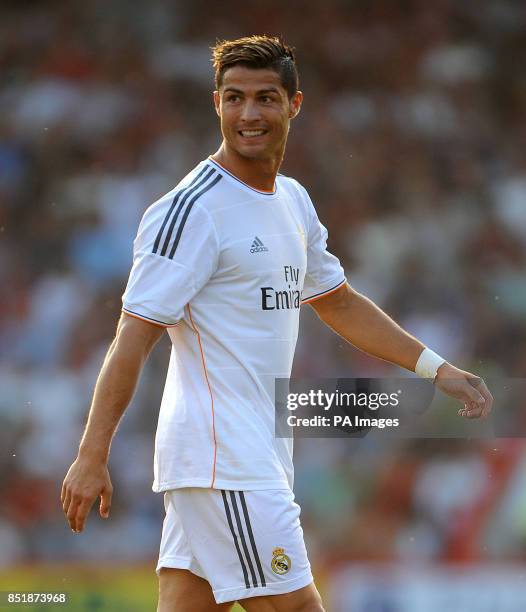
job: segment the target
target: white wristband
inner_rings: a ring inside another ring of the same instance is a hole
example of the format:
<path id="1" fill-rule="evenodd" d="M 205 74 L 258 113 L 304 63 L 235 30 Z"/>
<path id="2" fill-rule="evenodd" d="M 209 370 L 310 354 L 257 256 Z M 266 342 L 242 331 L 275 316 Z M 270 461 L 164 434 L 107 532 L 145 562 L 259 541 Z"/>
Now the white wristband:
<path id="1" fill-rule="evenodd" d="M 415 367 L 415 372 L 419 377 L 434 380 L 437 374 L 438 368 L 447 361 L 436 353 L 428 348 L 425 348 L 420 355 Z"/>

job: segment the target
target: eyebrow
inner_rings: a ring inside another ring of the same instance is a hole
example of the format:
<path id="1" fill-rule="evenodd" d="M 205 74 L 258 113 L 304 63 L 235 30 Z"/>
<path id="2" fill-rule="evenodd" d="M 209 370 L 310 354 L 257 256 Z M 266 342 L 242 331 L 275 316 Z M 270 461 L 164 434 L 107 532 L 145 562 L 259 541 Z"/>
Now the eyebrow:
<path id="1" fill-rule="evenodd" d="M 273 87 L 270 87 L 263 89 L 256 92 L 257 95 L 260 95 L 264 93 L 273 93 L 280 94 L 279 90 L 277 88 Z M 244 94 L 245 92 L 236 88 L 232 87 L 227 87 L 224 89 L 224 93 L 229 92 L 240 94 Z"/>

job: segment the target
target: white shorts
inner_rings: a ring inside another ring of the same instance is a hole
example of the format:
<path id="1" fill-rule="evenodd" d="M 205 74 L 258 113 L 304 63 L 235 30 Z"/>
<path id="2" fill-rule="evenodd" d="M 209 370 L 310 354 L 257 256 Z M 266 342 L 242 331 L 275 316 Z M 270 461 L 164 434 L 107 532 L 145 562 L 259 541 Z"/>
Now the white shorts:
<path id="1" fill-rule="evenodd" d="M 313 579 L 303 539 L 303 531 L 299 521 L 300 509 L 291 490 L 267 490 L 231 491 L 203 488 L 182 488 L 165 492 L 165 513 L 157 572 L 163 567 L 187 569 L 210 583 L 217 603 L 234 601 L 249 597 L 287 593 L 307 586 Z"/>

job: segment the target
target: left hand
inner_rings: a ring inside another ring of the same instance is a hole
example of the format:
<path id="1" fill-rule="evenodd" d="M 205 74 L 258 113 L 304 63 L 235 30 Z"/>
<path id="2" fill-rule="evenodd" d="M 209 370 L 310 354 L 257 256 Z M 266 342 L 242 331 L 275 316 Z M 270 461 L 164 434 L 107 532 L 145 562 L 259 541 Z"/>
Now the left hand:
<path id="1" fill-rule="evenodd" d="M 464 408 L 459 409 L 458 415 L 469 419 L 480 418 L 486 418 L 489 414 L 492 408 L 493 402 L 493 397 L 482 378 L 466 371 L 461 370 L 446 362 L 439 367 L 437 373 L 434 383 L 436 387 L 446 394 L 459 400 L 464 404 Z"/>

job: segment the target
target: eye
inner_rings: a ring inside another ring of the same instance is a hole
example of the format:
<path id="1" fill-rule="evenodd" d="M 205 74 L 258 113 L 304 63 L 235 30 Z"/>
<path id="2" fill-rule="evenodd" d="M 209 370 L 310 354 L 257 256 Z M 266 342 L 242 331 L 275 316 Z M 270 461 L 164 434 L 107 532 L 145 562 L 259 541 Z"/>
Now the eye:
<path id="1" fill-rule="evenodd" d="M 270 96 L 266 96 L 266 95 L 261 97 L 261 101 L 266 104 L 272 102 L 272 98 Z"/>
<path id="2" fill-rule="evenodd" d="M 228 96 L 227 94 L 226 101 L 229 102 L 236 102 L 239 100 L 239 96 L 236 94 L 229 94 Z"/>

